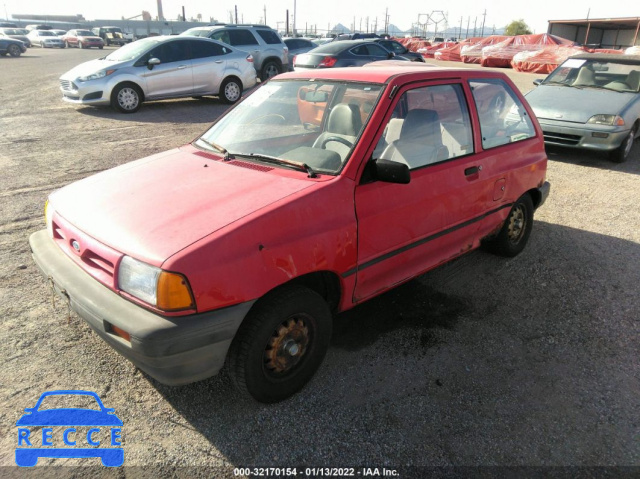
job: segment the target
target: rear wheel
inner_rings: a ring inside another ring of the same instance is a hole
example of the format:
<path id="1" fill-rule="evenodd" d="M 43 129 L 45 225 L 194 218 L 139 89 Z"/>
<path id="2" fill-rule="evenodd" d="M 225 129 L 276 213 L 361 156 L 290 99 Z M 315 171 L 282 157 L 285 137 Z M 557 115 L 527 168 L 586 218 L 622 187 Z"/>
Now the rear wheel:
<path id="1" fill-rule="evenodd" d="M 134 113 L 140 108 L 142 101 L 142 92 L 136 85 L 129 83 L 123 83 L 125 84 L 120 84 L 115 87 L 111 95 L 111 106 L 117 111 L 124 113 Z"/>
<path id="2" fill-rule="evenodd" d="M 8 48 L 8 53 L 13 57 L 19 57 L 21 54 L 22 53 L 20 47 L 14 44 L 10 44 Z"/>
<path id="3" fill-rule="evenodd" d="M 635 138 L 636 133 L 639 125 L 635 125 L 631 130 L 620 146 L 615 150 L 610 153 L 610 159 L 615 162 L 620 163 L 625 162 L 629 157 Z"/>
<path id="4" fill-rule="evenodd" d="M 485 241 L 484 246 L 490 251 L 501 256 L 514 257 L 524 250 L 530 236 L 533 224 L 533 201 L 528 193 L 519 198 L 513 206 L 503 226 L 497 236 L 491 240 Z"/>
<path id="5" fill-rule="evenodd" d="M 302 389 L 318 369 L 328 349 L 332 330 L 332 317 L 328 305 L 321 296 L 314 291 L 302 286 L 291 286 L 279 289 L 259 301 L 254 307 L 239 329 L 229 351 L 228 369 L 235 386 L 241 391 L 250 395 L 259 402 L 272 403 L 285 399 Z"/>
<path id="6" fill-rule="evenodd" d="M 219 95 L 221 100 L 225 103 L 230 104 L 236 103 L 241 97 L 242 93 L 242 85 L 240 81 L 235 78 L 228 78 L 223 81 L 221 86 Z"/>
<path id="7" fill-rule="evenodd" d="M 278 63 L 274 61 L 268 61 L 263 65 L 261 75 L 261 81 L 265 81 L 281 73 L 282 69 Z"/>

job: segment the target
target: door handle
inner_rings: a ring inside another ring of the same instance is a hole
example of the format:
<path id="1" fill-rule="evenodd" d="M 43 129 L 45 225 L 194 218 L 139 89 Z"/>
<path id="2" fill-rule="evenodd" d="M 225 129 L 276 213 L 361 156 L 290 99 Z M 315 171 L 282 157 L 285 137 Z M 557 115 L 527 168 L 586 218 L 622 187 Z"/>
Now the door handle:
<path id="1" fill-rule="evenodd" d="M 179 65 L 177 69 L 179 70 L 187 68 L 187 66 L 185 65 Z"/>
<path id="2" fill-rule="evenodd" d="M 214 62 L 218 64 L 223 63 L 223 61 L 222 60 L 218 60 Z"/>
<path id="3" fill-rule="evenodd" d="M 470 176 L 478 173 L 481 168 L 482 167 L 474 166 L 472 167 L 466 168 L 464 171 L 465 176 Z"/>

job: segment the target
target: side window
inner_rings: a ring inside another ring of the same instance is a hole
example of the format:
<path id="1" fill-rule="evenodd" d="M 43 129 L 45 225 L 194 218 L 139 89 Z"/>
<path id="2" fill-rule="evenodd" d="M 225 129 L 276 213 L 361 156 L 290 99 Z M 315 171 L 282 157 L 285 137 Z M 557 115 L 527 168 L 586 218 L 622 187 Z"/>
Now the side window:
<path id="1" fill-rule="evenodd" d="M 376 44 L 367 44 L 366 47 L 369 55 L 377 57 L 386 58 L 388 57 L 388 52 L 383 48 Z"/>
<path id="2" fill-rule="evenodd" d="M 355 55 L 360 55 L 364 56 L 368 55 L 367 49 L 365 45 L 361 45 L 351 49 L 350 52 Z"/>
<path id="3" fill-rule="evenodd" d="M 277 34 L 277 33 L 271 30 L 264 30 L 258 29 L 257 32 L 264 41 L 268 44 L 280 44 L 281 42 L 280 38 Z"/>
<path id="4" fill-rule="evenodd" d="M 239 29 L 235 30 L 229 30 L 230 44 L 233 46 L 258 45 L 258 42 L 250 31 L 245 29 Z"/>
<path id="5" fill-rule="evenodd" d="M 388 47 L 387 46 L 387 44 L 382 45 L 386 47 L 389 49 L 389 50 L 400 54 L 405 53 L 405 47 L 401 44 L 397 42 L 390 41 Z"/>
<path id="6" fill-rule="evenodd" d="M 220 30 L 213 33 L 210 38 L 220 41 L 227 44 L 231 44 L 230 37 L 228 31 L 224 30 Z"/>
<path id="7" fill-rule="evenodd" d="M 217 44 L 212 42 L 202 41 L 190 41 L 191 54 L 191 58 L 196 59 L 200 58 L 204 58 L 223 55 L 228 53 L 231 51 L 229 49 Z"/>
<path id="8" fill-rule="evenodd" d="M 151 51 L 147 58 L 152 58 L 154 57 L 160 59 L 161 63 L 163 64 L 187 60 L 188 58 L 186 41 L 172 41 L 160 45 Z"/>
<path id="9" fill-rule="evenodd" d="M 384 159 L 408 164 L 410 170 L 473 153 L 472 129 L 468 110 L 461 85 L 456 83 L 418 88 L 404 93 L 399 99 L 391 118 L 387 124 L 373 154 L 374 159 Z"/>
<path id="10" fill-rule="evenodd" d="M 501 80 L 495 79 L 470 80 L 470 85 L 478 113 L 482 138 L 483 150 L 527 139 L 535 136 L 535 130 L 531 119 L 520 101 L 508 85 Z"/>

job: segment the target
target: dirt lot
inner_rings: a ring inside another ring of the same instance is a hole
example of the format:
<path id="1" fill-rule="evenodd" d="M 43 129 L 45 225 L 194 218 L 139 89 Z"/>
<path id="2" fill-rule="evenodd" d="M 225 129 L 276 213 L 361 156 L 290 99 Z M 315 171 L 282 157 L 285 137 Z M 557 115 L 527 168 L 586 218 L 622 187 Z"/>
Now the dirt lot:
<path id="1" fill-rule="evenodd" d="M 19 59 L 0 57 L 3 80 L 0 84 L 0 356 L 4 368 L 0 383 L 0 452 L 1 476 L 30 472 L 13 468 L 17 418 L 47 389 L 84 389 L 96 391 L 124 422 L 125 465 L 137 475 L 232 476 L 234 466 L 408 467 L 412 466 L 640 466 L 640 349 L 638 340 L 640 311 L 640 144 L 635 144 L 631 160 L 618 166 L 594 154 L 550 151 L 548 178 L 552 185 L 551 197 L 537 213 L 531 241 L 523 254 L 511 260 L 477 251 L 336 318 L 332 346 L 318 375 L 302 392 L 284 403 L 268 406 L 241 400 L 224 375 L 178 389 L 159 385 L 117 354 L 73 314 L 69 322 L 59 300 L 54 310 L 50 290 L 31 260 L 27 237 L 43 227 L 43 204 L 50 191 L 98 171 L 189 142 L 226 109 L 215 99 L 146 103 L 136 115 L 120 115 L 109 109 L 77 108 L 61 102 L 57 77 L 80 62 L 101 56 L 103 51 L 31 49 Z M 96 466 L 90 473 L 124 476 L 123 471 L 106 470 L 95 460 L 55 460 L 54 464 Z M 536 75 L 507 72 L 525 92 Z M 70 468 L 44 470 L 60 477 L 84 472 Z"/>

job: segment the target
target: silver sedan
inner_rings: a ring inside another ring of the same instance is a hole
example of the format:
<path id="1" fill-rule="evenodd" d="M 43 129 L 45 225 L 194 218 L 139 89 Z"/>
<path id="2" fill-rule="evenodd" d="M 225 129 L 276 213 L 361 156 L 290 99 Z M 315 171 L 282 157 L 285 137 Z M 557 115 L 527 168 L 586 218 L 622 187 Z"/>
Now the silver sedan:
<path id="1" fill-rule="evenodd" d="M 612 161 L 623 162 L 628 158 L 634 141 L 640 134 L 640 56 L 599 54 L 582 54 L 571 57 L 562 64 L 545 79 L 533 82 L 539 86 L 526 95 L 527 100 L 533 109 L 543 130 L 545 143 L 555 145 L 604 151 L 608 152 Z"/>
<path id="2" fill-rule="evenodd" d="M 81 64 L 60 77 L 61 90 L 65 101 L 76 104 L 89 105 L 110 105 L 119 112 L 132 113 L 138 110 L 143 101 L 196 96 L 218 95 L 224 103 L 234 103 L 240 99 L 244 89 L 252 88 L 256 83 L 256 75 L 251 55 L 222 43 L 206 38 L 173 36 L 147 38 L 126 45 L 103 58 Z"/>

